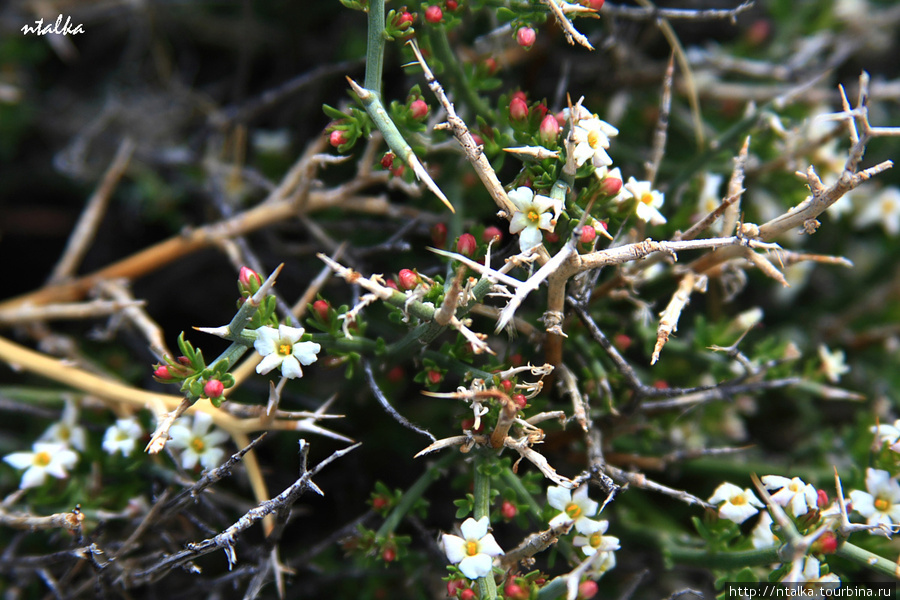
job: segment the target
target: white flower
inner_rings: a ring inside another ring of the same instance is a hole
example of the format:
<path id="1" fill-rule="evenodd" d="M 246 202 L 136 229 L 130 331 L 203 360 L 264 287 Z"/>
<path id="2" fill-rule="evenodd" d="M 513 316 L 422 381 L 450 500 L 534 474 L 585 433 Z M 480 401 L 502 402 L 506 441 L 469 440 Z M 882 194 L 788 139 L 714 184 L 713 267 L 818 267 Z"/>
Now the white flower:
<path id="1" fill-rule="evenodd" d="M 893 451 L 900 452 L 900 448 L 897 444 L 900 439 L 900 420 L 896 420 L 893 425 L 879 425 L 871 427 L 870 431 L 876 435 L 879 439 L 879 447 L 887 443 Z"/>
<path id="2" fill-rule="evenodd" d="M 866 518 L 869 525 L 884 526 L 881 530 L 872 530 L 873 534 L 889 536 L 889 532 L 894 524 L 900 524 L 900 484 L 886 471 L 868 468 L 866 474 L 866 486 L 868 493 L 860 490 L 850 491 L 850 497 L 854 511 Z"/>
<path id="3" fill-rule="evenodd" d="M 300 365 L 309 365 L 317 360 L 317 354 L 321 349 L 320 345 L 309 341 L 298 342 L 305 332 L 304 328 L 295 328 L 282 324 L 276 329 L 269 327 L 261 327 L 256 330 L 258 336 L 253 346 L 263 358 L 256 369 L 258 373 L 265 374 L 280 366 L 283 376 L 287 378 L 295 378 L 302 377 L 303 373 Z"/>
<path id="4" fill-rule="evenodd" d="M 489 522 L 488 517 L 483 517 L 477 521 L 469 517 L 461 526 L 462 537 L 443 533 L 442 540 L 443 548 L 451 564 L 457 564 L 461 572 L 470 579 L 475 579 L 487 576 L 491 573 L 493 557 L 504 553 L 488 530 Z"/>
<path id="5" fill-rule="evenodd" d="M 612 552 L 620 548 L 618 537 L 602 535 L 607 531 L 609 523 L 605 520 L 600 521 L 588 521 L 588 525 L 581 531 L 586 536 L 575 536 L 572 543 L 577 547 L 581 547 L 586 556 L 590 556 L 600 552 Z"/>
<path id="6" fill-rule="evenodd" d="M 123 456 L 127 457 L 134 451 L 137 439 L 143 435 L 143 430 L 137 421 L 134 418 L 118 419 L 116 423 L 108 428 L 105 433 L 102 445 L 103 448 L 108 454 L 113 455 L 117 452 L 121 452 Z"/>
<path id="7" fill-rule="evenodd" d="M 771 527 L 773 520 L 768 511 L 763 511 L 757 524 L 752 531 L 751 535 L 753 547 L 757 549 L 761 549 L 771 547 L 779 543 L 777 536 L 771 531 Z"/>
<path id="8" fill-rule="evenodd" d="M 584 484 L 577 488 L 573 494 L 571 490 L 560 486 L 553 486 L 548 488 L 547 496 L 550 506 L 563 512 L 551 519 L 549 525 L 554 528 L 567 522 L 574 522 L 576 530 L 580 533 L 588 534 L 593 532 L 596 522 L 588 518 L 594 516 L 597 512 L 599 504 L 588 497 L 588 486 Z"/>
<path id="9" fill-rule="evenodd" d="M 207 470 L 220 464 L 224 455 L 224 450 L 218 447 L 229 437 L 226 433 L 217 429 L 210 430 L 212 423 L 212 418 L 209 414 L 202 412 L 196 412 L 190 429 L 179 421 L 170 428 L 171 446 L 182 449 L 181 461 L 183 468 L 189 470 L 194 468 L 198 462 Z"/>
<path id="10" fill-rule="evenodd" d="M 609 552 L 599 552 L 593 555 L 589 568 L 589 570 L 585 574 L 592 579 L 597 580 L 608 571 L 616 566 L 616 560 L 615 553 L 611 551 Z"/>
<path id="11" fill-rule="evenodd" d="M 71 469 L 78 462 L 78 454 L 62 443 L 54 443 L 36 442 L 32 448 L 32 452 L 16 452 L 4 457 L 4 461 L 17 469 L 25 469 L 20 484 L 21 489 L 36 487 L 44 483 L 48 474 L 58 479 L 62 479 L 68 476 L 67 470 Z"/>
<path id="12" fill-rule="evenodd" d="M 576 145 L 573 152 L 577 167 L 582 165 L 590 158 L 595 168 L 605 167 L 611 165 L 613 161 L 606 152 L 610 145 L 609 138 L 618 134 L 618 129 L 594 116 L 589 118 L 579 119 L 573 130 L 573 137 Z"/>
<path id="13" fill-rule="evenodd" d="M 771 496 L 772 500 L 780 506 L 785 507 L 789 505 L 794 516 L 798 517 L 817 507 L 817 491 L 812 485 L 804 483 L 800 478 L 796 477 L 789 479 L 781 476 L 769 475 L 760 478 L 767 490 L 780 490 Z"/>
<path id="14" fill-rule="evenodd" d="M 542 243 L 543 235 L 540 230 L 553 231 L 561 208 L 558 202 L 548 197 L 540 195 L 535 195 L 531 189 L 524 186 L 508 193 L 509 198 L 517 208 L 510 222 L 510 234 L 520 233 L 519 242 L 521 251 L 528 250 Z M 554 211 L 553 215 L 549 214 L 550 209 Z"/>
<path id="15" fill-rule="evenodd" d="M 664 204 L 664 195 L 656 190 L 652 190 L 650 182 L 646 181 L 637 181 L 634 177 L 630 177 L 624 188 L 636 201 L 636 213 L 638 218 L 653 225 L 660 225 L 666 223 L 666 218 L 657 210 Z"/>
<path id="16" fill-rule="evenodd" d="M 886 233 L 895 237 L 900 231 L 900 188 L 892 186 L 884 189 L 875 197 L 870 200 L 868 204 L 857 216 L 854 223 L 858 229 L 880 221 Z"/>
<path id="17" fill-rule="evenodd" d="M 850 368 L 845 363 L 845 355 L 843 351 L 839 350 L 832 352 L 824 345 L 818 346 L 818 353 L 823 364 L 822 368 L 828 380 L 833 383 L 839 382 L 841 376 L 849 372 Z"/>
<path id="18" fill-rule="evenodd" d="M 811 556 L 804 557 L 802 571 L 797 573 L 798 569 L 794 568 L 780 581 L 788 583 L 840 583 L 840 578 L 834 574 L 821 575 L 819 560 Z M 823 597 L 810 594 L 802 594 L 808 597 Z"/>
<path id="19" fill-rule="evenodd" d="M 757 508 L 765 506 L 758 500 L 750 489 L 742 490 L 733 484 L 725 482 L 719 486 L 709 500 L 711 504 L 723 503 L 719 508 L 719 516 L 739 524 L 758 512 Z"/>
<path id="20" fill-rule="evenodd" d="M 60 421 L 50 426 L 40 437 L 38 441 L 52 443 L 61 443 L 82 452 L 84 451 L 86 443 L 86 436 L 85 429 L 77 424 L 78 414 L 78 409 L 75 403 L 70 400 L 66 400 L 65 407 Z"/>

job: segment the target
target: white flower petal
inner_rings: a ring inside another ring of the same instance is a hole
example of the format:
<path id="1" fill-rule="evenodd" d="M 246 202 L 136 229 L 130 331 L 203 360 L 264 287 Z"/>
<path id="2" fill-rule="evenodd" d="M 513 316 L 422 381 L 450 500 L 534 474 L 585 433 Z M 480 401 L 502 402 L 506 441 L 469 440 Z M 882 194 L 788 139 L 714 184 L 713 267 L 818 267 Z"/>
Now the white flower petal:
<path id="1" fill-rule="evenodd" d="M 20 489 L 26 489 L 40 486 L 46 479 L 46 471 L 42 468 L 36 467 L 28 468 L 23 475 L 20 484 Z"/>
<path id="2" fill-rule="evenodd" d="M 479 553 L 483 553 L 492 556 L 496 556 L 504 554 L 504 552 L 498 544 L 492 534 L 489 533 L 480 539 L 479 544 Z"/>
<path id="3" fill-rule="evenodd" d="M 476 579 L 487 576 L 492 570 L 492 558 L 485 554 L 475 554 L 477 555 L 465 557 L 459 564 L 458 567 L 463 574 L 470 579 Z"/>
<path id="4" fill-rule="evenodd" d="M 547 493 L 548 502 L 550 506 L 558 510 L 565 510 L 568 503 L 572 501 L 572 494 L 571 490 L 560 486 L 552 486 L 548 488 Z"/>
<path id="5" fill-rule="evenodd" d="M 285 377 L 290 379 L 303 377 L 303 375 L 300 362 L 292 355 L 285 358 L 282 362 L 281 367 L 282 375 Z"/>
<path id="6" fill-rule="evenodd" d="M 281 365 L 283 358 L 273 351 L 265 355 L 262 361 L 257 365 L 256 370 L 258 374 L 266 374 Z"/>
<path id="7" fill-rule="evenodd" d="M 34 457 L 35 453 L 31 452 L 15 452 L 4 457 L 3 460 L 16 469 L 25 469 L 31 467 L 34 462 Z"/>
<path id="8" fill-rule="evenodd" d="M 463 560 L 466 556 L 466 541 L 457 536 L 449 534 L 443 534 L 442 539 L 442 544 L 445 552 L 451 564 L 456 564 Z"/>
<path id="9" fill-rule="evenodd" d="M 317 355 L 321 350 L 321 346 L 317 343 L 306 341 L 307 342 L 295 343 L 292 350 L 292 353 L 302 365 L 309 365 L 317 361 Z"/>
<path id="10" fill-rule="evenodd" d="M 479 540 L 487 534 L 489 525 L 489 521 L 488 517 L 483 517 L 477 521 L 471 517 L 466 519 L 461 526 L 461 530 L 464 539 L 468 541 Z"/>

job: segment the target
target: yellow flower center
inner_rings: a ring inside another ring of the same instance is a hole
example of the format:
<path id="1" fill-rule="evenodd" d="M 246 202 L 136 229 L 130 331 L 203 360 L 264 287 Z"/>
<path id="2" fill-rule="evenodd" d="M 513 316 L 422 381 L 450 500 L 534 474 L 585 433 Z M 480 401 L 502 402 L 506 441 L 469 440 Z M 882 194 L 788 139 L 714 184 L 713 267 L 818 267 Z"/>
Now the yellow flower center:
<path id="1" fill-rule="evenodd" d="M 44 467 L 50 464 L 51 460 L 51 455 L 47 452 L 39 452 L 34 456 L 33 463 L 36 466 L 40 467 Z"/>
<path id="2" fill-rule="evenodd" d="M 62 425 L 58 431 L 58 439 L 61 441 L 65 441 L 69 440 L 71 436 L 71 432 L 68 426 Z"/>
<path id="3" fill-rule="evenodd" d="M 278 347 L 278 354 L 282 356 L 287 356 L 291 354 L 292 350 L 292 344 L 282 343 Z"/>
<path id="4" fill-rule="evenodd" d="M 594 548 L 598 548 L 601 544 L 602 540 L 602 534 L 598 532 L 594 532 L 589 538 L 589 542 L 590 546 Z"/>
<path id="5" fill-rule="evenodd" d="M 568 503 L 565 509 L 565 512 L 570 519 L 576 519 L 580 517 L 582 513 L 582 510 L 580 506 L 574 503 Z"/>
<path id="6" fill-rule="evenodd" d="M 888 216 L 896 210 L 894 203 L 891 199 L 886 199 L 882 201 L 881 207 L 881 211 L 884 216 Z"/>
<path id="7" fill-rule="evenodd" d="M 731 499 L 731 504 L 736 506 L 740 506 L 745 504 L 748 502 L 747 501 L 743 495 L 737 495 Z"/>
<path id="8" fill-rule="evenodd" d="M 874 507 L 880 512 L 887 512 L 891 507 L 891 502 L 883 498 L 877 498 L 874 502 Z"/>
<path id="9" fill-rule="evenodd" d="M 596 130 L 591 130 L 588 134 L 587 139 L 589 146 L 594 149 L 597 149 L 600 145 L 601 138 L 599 132 Z"/>
<path id="10" fill-rule="evenodd" d="M 530 209 L 526 215 L 528 220 L 532 223 L 536 224 L 540 222 L 541 216 L 535 209 Z"/>
<path id="11" fill-rule="evenodd" d="M 197 453 L 201 454 L 204 452 L 206 444 L 202 438 L 196 437 L 190 443 L 191 448 Z"/>
<path id="12" fill-rule="evenodd" d="M 639 201 L 649 206 L 653 204 L 653 197 L 652 193 L 648 192 L 646 193 L 645 193 L 640 197 Z"/>
<path id="13" fill-rule="evenodd" d="M 798 492 L 800 488 L 799 484 L 792 482 L 788 487 L 789 490 L 793 492 Z"/>
<path id="14" fill-rule="evenodd" d="M 466 541 L 466 552 L 467 556 L 476 556 L 479 552 L 479 543 L 476 541 Z"/>

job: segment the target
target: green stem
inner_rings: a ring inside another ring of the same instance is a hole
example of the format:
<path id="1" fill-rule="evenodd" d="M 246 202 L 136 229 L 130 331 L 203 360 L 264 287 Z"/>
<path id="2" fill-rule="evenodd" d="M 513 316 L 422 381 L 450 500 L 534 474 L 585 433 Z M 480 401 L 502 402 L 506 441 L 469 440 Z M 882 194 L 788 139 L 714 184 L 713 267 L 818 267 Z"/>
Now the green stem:
<path id="1" fill-rule="evenodd" d="M 482 99 L 470 85 L 462 67 L 450 46 L 445 27 L 441 26 L 428 28 L 428 34 L 435 56 L 445 67 L 445 73 L 448 79 L 448 85 L 460 95 L 474 115 L 482 116 L 489 124 L 493 121 L 491 109 Z"/>
<path id="2" fill-rule="evenodd" d="M 480 454 L 476 459 L 474 469 L 474 501 L 473 514 L 475 521 L 484 518 L 489 518 L 490 510 L 490 476 L 486 457 Z M 477 583 L 479 590 L 479 597 L 483 599 L 494 600 L 497 596 L 496 584 L 492 573 L 487 576 L 478 578 Z"/>
<path id="3" fill-rule="evenodd" d="M 845 542 L 837 549 L 835 555 L 851 560 L 876 572 L 895 579 L 897 578 L 897 564 L 890 560 L 870 552 L 852 544 Z"/>
<path id="4" fill-rule="evenodd" d="M 457 458 L 457 453 L 449 453 L 432 464 L 403 495 L 400 501 L 387 517 L 382 525 L 376 533 L 376 537 L 381 539 L 393 533 L 403 518 L 413 507 L 415 503 L 433 483 L 441 477 L 441 471 Z"/>
<path id="5" fill-rule="evenodd" d="M 365 87 L 380 97 L 385 45 L 386 40 L 384 35 L 385 23 L 385 0 L 370 0 L 368 11 L 368 31 L 365 82 Z"/>

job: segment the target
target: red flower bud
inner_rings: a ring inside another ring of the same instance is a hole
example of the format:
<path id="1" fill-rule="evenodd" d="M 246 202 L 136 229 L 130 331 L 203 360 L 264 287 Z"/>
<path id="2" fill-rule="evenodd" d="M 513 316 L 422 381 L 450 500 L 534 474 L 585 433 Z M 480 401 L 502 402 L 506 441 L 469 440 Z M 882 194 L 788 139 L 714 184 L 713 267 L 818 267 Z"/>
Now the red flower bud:
<path id="1" fill-rule="evenodd" d="M 434 385 L 441 383 L 443 376 L 439 371 L 435 370 L 429 370 L 426 374 L 426 379 L 429 384 Z"/>
<path id="2" fill-rule="evenodd" d="M 396 283 L 391 279 L 387 279 L 385 282 L 385 286 L 392 289 L 397 290 L 399 289 Z"/>
<path id="3" fill-rule="evenodd" d="M 529 596 L 529 592 L 516 583 L 508 583 L 504 588 L 504 596 L 509 600 L 528 600 Z"/>
<path id="4" fill-rule="evenodd" d="M 180 356 L 177 358 L 177 362 L 182 365 L 186 366 L 190 366 L 191 364 L 190 360 L 188 357 L 184 356 Z"/>
<path id="5" fill-rule="evenodd" d="M 457 252 L 465 256 L 470 257 L 474 255 L 477 249 L 477 243 L 473 235 L 468 233 L 465 233 L 460 236 L 457 243 Z"/>
<path id="6" fill-rule="evenodd" d="M 524 121 L 528 116 L 529 110 L 525 100 L 519 97 L 513 97 L 509 106 L 510 118 L 515 121 Z"/>
<path id="7" fill-rule="evenodd" d="M 494 226 L 488 226 L 484 231 L 482 237 L 483 242 L 487 243 L 491 241 L 496 238 L 499 240 L 502 240 L 503 235 L 501 230 Z"/>
<path id="8" fill-rule="evenodd" d="M 831 531 L 825 531 L 814 543 L 812 547 L 813 552 L 824 554 L 832 554 L 837 550 L 838 542 L 836 535 Z"/>
<path id="9" fill-rule="evenodd" d="M 327 301 L 320 299 L 314 302 L 312 306 L 322 321 L 328 322 L 330 305 Z"/>
<path id="10" fill-rule="evenodd" d="M 509 393 L 513 387 L 513 385 L 512 381 L 508 380 L 502 380 L 500 384 L 503 389 L 506 393 Z"/>
<path id="11" fill-rule="evenodd" d="M 504 519 L 510 520 L 516 516 L 518 511 L 516 505 L 505 499 L 501 507 L 501 513 Z"/>
<path id="12" fill-rule="evenodd" d="M 239 283 L 245 288 L 249 290 L 251 287 L 251 281 L 255 281 L 256 286 L 261 285 L 262 281 L 260 276 L 254 271 L 246 266 L 242 266 L 239 272 Z"/>
<path id="13" fill-rule="evenodd" d="M 398 275 L 398 281 L 399 287 L 403 290 L 413 290 L 418 284 L 419 277 L 414 271 L 407 269 L 402 269 Z"/>
<path id="14" fill-rule="evenodd" d="M 614 345 L 621 351 L 625 352 L 629 348 L 632 343 L 632 341 L 630 337 L 624 334 L 616 334 L 613 339 Z"/>
<path id="15" fill-rule="evenodd" d="M 380 495 L 376 495 L 378 496 L 373 497 L 371 503 L 373 509 L 377 511 L 383 510 L 388 507 L 389 503 L 388 499 Z"/>
<path id="16" fill-rule="evenodd" d="M 518 44 L 526 50 L 530 49 L 534 44 L 536 40 L 536 33 L 534 29 L 530 27 L 520 27 L 516 33 L 516 39 Z"/>
<path id="17" fill-rule="evenodd" d="M 430 231 L 434 245 L 439 248 L 444 248 L 447 240 L 448 231 L 447 226 L 443 223 L 437 223 L 431 227 Z"/>
<path id="18" fill-rule="evenodd" d="M 516 394 L 512 396 L 512 400 L 520 410 L 526 407 L 527 401 L 526 397 L 522 394 Z"/>
<path id="19" fill-rule="evenodd" d="M 664 380 L 658 380 L 652 383 L 653 387 L 660 390 L 665 390 L 670 388 L 669 383 Z"/>
<path id="20" fill-rule="evenodd" d="M 399 166 L 395 166 L 391 171 L 392 175 L 396 177 L 402 177 L 405 171 L 405 165 L 401 164 Z"/>
<path id="21" fill-rule="evenodd" d="M 404 11 L 398 15 L 395 21 L 395 25 L 398 29 L 405 30 L 413 23 L 414 19 L 413 15 L 407 11 Z"/>
<path id="22" fill-rule="evenodd" d="M 467 588 L 461 591 L 459 595 L 459 600 L 476 600 L 476 595 L 475 591 L 471 588 Z"/>
<path id="23" fill-rule="evenodd" d="M 459 593 L 467 588 L 467 584 L 465 580 L 460 579 L 456 579 L 447 582 L 447 595 L 450 597 L 455 597 Z"/>
<path id="24" fill-rule="evenodd" d="M 153 377 L 161 381 L 167 381 L 172 379 L 168 366 L 163 365 L 157 368 L 153 373 Z"/>
<path id="25" fill-rule="evenodd" d="M 583 225 L 579 241 L 584 244 L 589 244 L 596 239 L 596 231 L 594 227 L 589 225 Z"/>
<path id="26" fill-rule="evenodd" d="M 589 599 L 593 597 L 597 594 L 598 590 L 598 584 L 592 580 L 588 580 L 581 583 L 578 588 L 578 594 L 577 598 L 580 600 L 585 600 Z"/>
<path id="27" fill-rule="evenodd" d="M 618 178 L 610 176 L 605 176 L 600 183 L 600 192 L 607 197 L 614 197 L 619 193 L 622 187 L 622 180 Z"/>
<path id="28" fill-rule="evenodd" d="M 222 382 L 218 380 L 209 380 L 204 386 L 203 391 L 205 397 L 210 398 L 219 398 L 222 394 L 224 390 L 224 386 Z"/>
<path id="29" fill-rule="evenodd" d="M 381 556 L 385 562 L 393 562 L 397 557 L 395 549 L 391 547 L 387 547 L 383 549 Z"/>
<path id="30" fill-rule="evenodd" d="M 429 22 L 435 24 L 440 23 L 443 17 L 443 13 L 440 7 L 436 5 L 432 5 L 425 9 L 425 19 Z"/>
<path id="31" fill-rule="evenodd" d="M 497 70 L 498 64 L 497 66 L 497 61 L 492 56 L 484 60 L 483 64 L 486 70 L 489 75 L 493 75 Z"/>
<path id="32" fill-rule="evenodd" d="M 336 148 L 348 142 L 349 140 L 345 131 L 341 130 L 335 130 L 330 133 L 329 142 L 332 146 Z"/>
<path id="33" fill-rule="evenodd" d="M 585 0 L 582 4 L 598 12 L 602 7 L 605 1 L 606 0 Z"/>
<path id="34" fill-rule="evenodd" d="M 471 133 L 474 142 L 479 146 L 483 146 L 484 142 L 483 138 L 479 135 L 475 133 Z"/>
<path id="35" fill-rule="evenodd" d="M 394 160 L 394 154 L 391 152 L 386 152 L 382 158 L 380 162 L 381 166 L 386 170 L 391 170 L 393 166 Z"/>
<path id="36" fill-rule="evenodd" d="M 458 8 L 458 4 L 457 0 L 447 0 L 445 4 L 448 11 L 454 11 Z"/>
<path id="37" fill-rule="evenodd" d="M 560 132 L 560 126 L 555 116 L 551 115 L 546 115 L 540 124 L 539 133 L 540 138 L 543 143 L 548 144 L 556 141 Z"/>
<path id="38" fill-rule="evenodd" d="M 828 493 L 821 489 L 817 491 L 817 506 L 819 509 L 823 509 L 827 507 L 829 503 Z"/>
<path id="39" fill-rule="evenodd" d="M 392 383 L 398 383 L 404 380 L 406 375 L 403 367 L 395 366 L 387 373 L 388 382 L 389 381 Z"/>
<path id="40" fill-rule="evenodd" d="M 427 103 L 421 99 L 417 99 L 411 103 L 410 108 L 411 115 L 418 120 L 424 119 L 427 115 L 429 111 L 429 107 Z"/>

